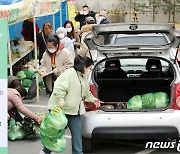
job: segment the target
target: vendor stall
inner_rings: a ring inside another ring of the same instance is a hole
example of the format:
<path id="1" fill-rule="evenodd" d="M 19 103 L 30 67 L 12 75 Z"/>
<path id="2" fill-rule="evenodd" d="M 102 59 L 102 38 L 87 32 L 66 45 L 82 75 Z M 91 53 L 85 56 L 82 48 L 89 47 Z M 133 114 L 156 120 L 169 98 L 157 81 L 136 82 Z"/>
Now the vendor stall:
<path id="1" fill-rule="evenodd" d="M 32 1 L 26 0 L 15 0 L 9 5 L 2 5 L 2 3 L 0 3 L 0 18 L 7 18 L 8 22 L 8 25 L 16 24 L 17 23 L 32 17 L 34 18 L 34 29 L 35 31 L 35 25 L 36 21 L 35 17 L 40 16 L 44 16 L 48 15 L 53 14 L 61 10 L 60 3 L 61 5 L 61 0 L 30 0 Z M 36 71 L 38 72 L 38 67 L 37 50 L 37 46 L 36 33 L 34 30 L 34 39 L 34 43 L 25 41 L 23 39 L 17 40 L 14 41 L 19 45 L 15 46 L 13 41 L 10 41 L 10 36 L 9 34 L 8 48 L 9 62 L 8 67 L 10 70 L 10 75 L 13 75 L 13 66 L 19 61 L 32 51 L 34 47 L 35 58 L 34 63 L 35 61 Z M 36 73 L 37 93 L 37 100 L 39 100 L 38 79 L 38 74 L 39 73 Z M 55 23 L 55 21 L 52 22 Z"/>

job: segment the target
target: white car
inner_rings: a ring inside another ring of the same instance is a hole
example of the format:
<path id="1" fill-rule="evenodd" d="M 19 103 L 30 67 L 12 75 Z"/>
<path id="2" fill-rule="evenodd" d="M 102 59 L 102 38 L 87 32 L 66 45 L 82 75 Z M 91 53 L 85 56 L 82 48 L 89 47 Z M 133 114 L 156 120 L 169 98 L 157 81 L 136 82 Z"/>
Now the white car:
<path id="1" fill-rule="evenodd" d="M 82 126 L 83 148 L 83 152 L 91 152 L 93 148 L 93 139 L 165 139 L 167 138 L 179 140 L 180 136 L 180 69 L 178 63 L 178 48 L 179 42 L 174 33 L 174 25 L 170 24 L 110 24 L 108 25 L 104 25 L 94 26 L 92 31 L 84 40 L 91 50 L 97 50 L 97 55 L 93 69 L 89 77 L 90 89 L 95 96 L 104 102 L 101 107 L 97 109 L 89 103 L 85 103 L 87 110 L 86 114 L 82 116 Z M 142 99 L 141 105 L 139 100 L 136 102 L 135 96 Z M 154 98 L 157 93 L 164 96 L 158 98 Z M 148 94 L 148 98 L 144 99 L 144 94 Z M 154 100 L 150 97 L 152 93 Z M 133 106 L 131 103 L 133 97 Z"/>

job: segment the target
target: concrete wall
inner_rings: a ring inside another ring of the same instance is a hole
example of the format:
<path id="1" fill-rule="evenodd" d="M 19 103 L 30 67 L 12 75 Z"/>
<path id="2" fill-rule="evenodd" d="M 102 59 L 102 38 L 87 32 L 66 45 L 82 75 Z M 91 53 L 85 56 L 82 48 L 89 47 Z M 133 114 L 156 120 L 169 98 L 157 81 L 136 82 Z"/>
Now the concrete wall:
<path id="1" fill-rule="evenodd" d="M 118 11 L 123 9 L 122 2 L 119 0 L 76 0 L 76 11 L 80 11 L 81 10 L 83 5 L 87 4 L 90 8 L 90 10 L 99 12 L 99 11 L 103 10 L 110 11 Z M 114 23 L 115 22 L 124 22 L 124 15 L 120 15 L 113 14 L 109 15 L 108 16 L 108 20 L 109 18 L 110 22 Z"/>
<path id="2" fill-rule="evenodd" d="M 83 5 L 86 4 L 90 7 L 90 9 L 97 12 L 102 10 L 111 11 L 128 11 L 133 11 L 133 8 L 130 7 L 130 1 L 132 2 L 133 0 L 126 0 L 126 2 L 125 2 L 122 0 L 76 0 L 76 11 L 80 11 L 81 10 Z M 117 22 L 131 22 L 133 19 L 133 14 L 110 14 L 109 13 L 108 18 L 112 23 Z M 152 12 L 146 12 L 144 13 L 140 12 L 140 13 L 138 16 L 138 22 L 152 22 L 153 20 L 152 15 L 153 17 Z M 168 13 L 164 14 L 164 12 L 160 10 L 156 15 L 155 18 L 155 22 L 160 23 L 167 23 L 168 21 Z M 175 17 L 175 21 L 178 23 L 180 23 L 180 13 L 177 13 Z M 148 4 L 148 0 L 136 0 L 134 1 Z M 171 22 L 173 21 L 172 18 L 172 14 L 170 23 Z"/>

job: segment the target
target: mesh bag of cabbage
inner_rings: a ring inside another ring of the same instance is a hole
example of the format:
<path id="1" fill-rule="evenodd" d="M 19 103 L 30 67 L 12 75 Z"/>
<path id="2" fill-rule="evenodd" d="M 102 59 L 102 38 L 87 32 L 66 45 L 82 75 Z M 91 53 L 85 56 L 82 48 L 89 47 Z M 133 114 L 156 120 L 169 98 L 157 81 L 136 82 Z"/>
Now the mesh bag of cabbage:
<path id="1" fill-rule="evenodd" d="M 68 122 L 63 110 L 58 107 L 52 109 L 50 113 L 47 115 L 45 117 L 43 121 L 40 126 L 40 136 L 42 144 L 48 149 L 54 152 L 61 152 L 65 150 L 66 146 L 66 141 L 64 137 L 64 131 L 67 124 L 67 122 Z"/>
<path id="2" fill-rule="evenodd" d="M 131 110 L 150 109 L 154 109 L 165 108 L 167 107 L 169 103 L 169 99 L 168 95 L 164 92 L 156 92 L 152 93 L 148 93 L 143 95 L 136 95 L 129 99 L 128 103 L 127 108 Z"/>

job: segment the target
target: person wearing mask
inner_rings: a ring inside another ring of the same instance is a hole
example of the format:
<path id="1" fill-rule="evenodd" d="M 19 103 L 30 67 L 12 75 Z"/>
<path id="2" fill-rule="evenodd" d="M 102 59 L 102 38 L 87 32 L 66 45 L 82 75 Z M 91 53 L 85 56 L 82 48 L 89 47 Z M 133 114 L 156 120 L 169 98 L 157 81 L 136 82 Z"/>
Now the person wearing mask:
<path id="1" fill-rule="evenodd" d="M 80 30 L 84 24 L 85 26 L 85 22 L 86 18 L 90 16 L 94 18 L 95 20 L 96 13 L 94 11 L 90 11 L 89 7 L 86 5 L 84 5 L 81 11 L 80 10 L 80 14 L 79 12 L 75 17 L 75 21 L 80 22 Z M 95 22 L 96 24 L 96 21 Z"/>
<path id="2" fill-rule="evenodd" d="M 59 43 L 59 37 L 56 35 L 49 35 L 47 41 L 47 48 L 46 53 L 45 51 L 41 60 L 40 70 L 40 74 L 42 77 L 46 75 L 48 73 L 52 72 L 52 73 L 46 76 L 45 79 L 46 84 L 49 91 L 50 91 L 50 95 L 51 95 L 53 88 L 54 82 L 56 79 L 62 72 L 71 67 L 73 67 L 74 60 L 70 51 L 69 51 L 63 47 L 63 44 Z"/>
<path id="3" fill-rule="evenodd" d="M 13 111 L 14 108 L 18 111 L 22 113 L 24 116 L 29 117 L 29 118 L 34 120 L 39 124 L 41 123 L 43 119 L 42 117 L 35 114 L 25 107 L 22 101 L 22 99 L 26 97 L 27 93 L 25 89 L 21 86 L 17 86 L 19 87 L 12 88 L 8 88 L 8 113 L 11 118 L 15 118 L 12 116 L 14 116 Z"/>
<path id="4" fill-rule="evenodd" d="M 24 36 L 24 40 L 26 41 L 30 41 L 34 42 L 34 28 L 33 24 L 34 20 L 33 18 L 28 18 L 30 19 L 25 20 L 23 23 L 21 34 Z M 36 25 L 36 34 L 40 33 L 39 32 L 39 28 L 37 24 Z"/>
<path id="5" fill-rule="evenodd" d="M 43 54 L 47 49 L 46 45 L 46 41 L 48 37 L 48 35 L 52 33 L 53 29 L 51 23 L 47 22 L 46 22 L 43 24 L 43 28 L 42 29 L 37 36 L 37 43 L 39 47 L 39 62 L 40 64 L 40 60 L 42 59 Z"/>
<path id="6" fill-rule="evenodd" d="M 87 80 L 86 75 L 90 72 L 92 68 L 93 62 L 89 57 L 82 57 L 78 55 L 75 58 L 74 63 L 74 67 L 66 70 L 61 76 L 59 76 L 55 82 L 53 92 L 48 102 L 48 106 L 50 110 L 55 107 L 59 107 L 64 109 L 65 114 L 68 120 L 68 126 L 71 132 L 72 138 L 72 154 L 83 154 L 82 149 L 82 142 L 81 129 L 80 108 L 80 104 L 84 101 L 90 102 L 94 103 L 97 108 L 99 108 L 102 102 L 96 98 L 92 95 L 89 88 L 89 84 Z M 46 148 L 44 148 L 41 152 L 41 154 L 49 154 L 52 152 Z"/>
<path id="7" fill-rule="evenodd" d="M 109 20 L 107 18 L 107 13 L 104 9 L 104 11 L 99 12 L 101 13 L 96 17 L 97 24 L 109 24 Z M 110 42 L 109 36 L 110 38 L 109 34 L 103 34 L 104 40 L 104 45 L 111 43 Z"/>
<path id="8" fill-rule="evenodd" d="M 64 27 L 60 27 L 56 30 L 56 34 L 57 34 L 59 38 L 61 43 L 63 43 L 64 47 L 65 48 L 69 50 L 72 54 L 73 58 L 75 58 L 75 54 L 74 45 L 75 40 L 71 40 L 68 36 L 67 38 L 67 31 Z"/>
<path id="9" fill-rule="evenodd" d="M 92 17 L 87 17 L 85 20 L 85 24 L 82 28 L 80 32 L 81 38 L 81 43 L 80 48 L 78 52 L 79 55 L 83 57 L 84 56 L 92 57 L 91 56 L 89 53 L 89 49 L 86 44 L 85 45 L 84 39 L 92 30 L 93 25 L 95 25 L 95 19 Z"/>
<path id="10" fill-rule="evenodd" d="M 74 40 L 74 43 L 75 49 L 80 47 L 80 40 L 78 30 L 74 28 L 74 26 L 72 22 L 71 21 L 67 21 L 64 23 L 64 27 L 67 31 L 67 37 L 68 37 L 72 40 Z"/>
<path id="11" fill-rule="evenodd" d="M 104 9 L 102 12 L 101 10 L 99 14 L 96 18 L 97 24 L 108 24 L 109 22 L 109 21 L 107 17 L 107 13 Z"/>

